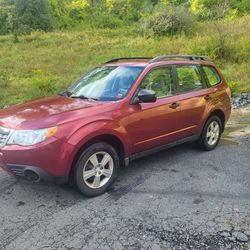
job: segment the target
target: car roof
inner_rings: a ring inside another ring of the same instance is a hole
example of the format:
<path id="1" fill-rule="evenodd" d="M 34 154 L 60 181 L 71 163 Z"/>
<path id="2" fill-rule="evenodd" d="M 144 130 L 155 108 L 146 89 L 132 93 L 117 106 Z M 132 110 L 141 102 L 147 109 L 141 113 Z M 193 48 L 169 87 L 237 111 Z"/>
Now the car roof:
<path id="1" fill-rule="evenodd" d="M 182 60 L 170 60 L 166 61 L 163 61 L 154 63 L 150 63 L 145 61 L 132 61 L 116 62 L 104 64 L 106 66 L 122 66 L 139 67 L 145 67 L 149 65 L 156 66 L 170 65 L 187 64 L 194 65 L 192 64 L 203 65 L 209 65 L 214 66 L 214 63 L 213 63 L 209 61 L 202 61 L 198 60 L 194 61 Z"/>
<path id="2" fill-rule="evenodd" d="M 134 57 L 128 58 L 130 57 L 124 58 L 116 58 L 109 61 L 104 64 L 104 65 L 111 66 L 124 66 L 141 67 L 145 67 L 149 65 L 156 66 L 164 65 L 181 64 L 199 64 L 210 65 L 214 65 L 207 57 L 194 55 L 162 55 L 164 56 L 159 56 L 154 58 L 148 57 Z"/>
<path id="3" fill-rule="evenodd" d="M 105 63 L 104 65 L 113 66 L 128 66 L 141 67 L 145 67 L 150 63 L 147 61 L 133 61 L 129 60 L 131 61 L 122 61 L 109 63 Z"/>

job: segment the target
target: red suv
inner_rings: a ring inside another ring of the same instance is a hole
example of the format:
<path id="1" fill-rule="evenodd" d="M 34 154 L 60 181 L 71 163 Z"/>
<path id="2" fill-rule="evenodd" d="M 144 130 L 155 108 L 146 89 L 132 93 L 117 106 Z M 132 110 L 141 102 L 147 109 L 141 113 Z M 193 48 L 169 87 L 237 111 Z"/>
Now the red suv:
<path id="1" fill-rule="evenodd" d="M 8 172 L 18 177 L 22 177 L 34 181 L 54 181 L 58 183 L 66 183 L 71 176 L 79 190 L 87 196 L 95 196 L 104 192 L 115 180 L 120 166 L 128 165 L 130 161 L 165 148 L 189 141 L 196 141 L 205 150 L 213 150 L 217 145 L 231 112 L 230 91 L 222 75 L 214 64 L 204 57 L 192 55 L 166 55 L 153 58 L 120 58 L 112 60 L 84 75 L 66 91 L 58 95 L 40 99 L 17 105 L 0 110 L 0 166 Z"/>

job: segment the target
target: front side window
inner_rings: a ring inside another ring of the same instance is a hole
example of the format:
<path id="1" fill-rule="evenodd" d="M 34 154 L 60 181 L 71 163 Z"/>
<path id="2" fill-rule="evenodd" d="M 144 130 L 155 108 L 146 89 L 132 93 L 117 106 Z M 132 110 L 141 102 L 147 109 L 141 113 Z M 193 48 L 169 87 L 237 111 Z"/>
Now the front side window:
<path id="1" fill-rule="evenodd" d="M 106 66 L 100 67 L 94 69 L 82 77 L 74 84 L 68 89 L 71 97 L 84 97 L 92 99 L 96 99 L 102 101 L 114 101 L 122 99 L 125 97 L 139 75 L 143 71 L 144 67 L 120 66 Z"/>
<path id="2" fill-rule="evenodd" d="M 209 86 L 210 87 L 214 86 L 220 83 L 221 80 L 220 77 L 217 72 L 213 67 L 207 66 L 202 66 L 203 71 L 204 69 L 205 76 Z"/>
<path id="3" fill-rule="evenodd" d="M 193 91 L 195 91 L 203 88 L 203 84 L 201 75 L 199 70 L 197 66 L 193 65 L 182 65 L 176 67 L 179 83 L 179 92 L 183 93 Z"/>
<path id="4" fill-rule="evenodd" d="M 157 68 L 150 72 L 143 81 L 140 87 L 140 89 L 146 89 L 153 90 L 156 94 L 157 98 L 159 98 L 167 96 L 172 96 L 174 93 L 174 86 L 172 74 L 172 67 L 165 67 L 163 68 Z"/>

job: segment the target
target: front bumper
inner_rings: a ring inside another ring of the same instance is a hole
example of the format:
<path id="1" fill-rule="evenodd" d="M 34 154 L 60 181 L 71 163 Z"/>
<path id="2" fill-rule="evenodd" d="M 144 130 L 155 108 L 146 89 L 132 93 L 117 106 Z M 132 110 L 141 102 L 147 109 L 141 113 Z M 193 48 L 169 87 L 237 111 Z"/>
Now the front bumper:
<path id="1" fill-rule="evenodd" d="M 0 167 L 6 172 L 19 178 L 24 178 L 32 181 L 39 182 L 37 181 L 52 182 L 62 184 L 67 182 L 72 162 L 72 158 L 74 150 L 73 146 L 56 138 L 51 138 L 51 139 L 43 143 L 29 147 L 15 146 L 17 145 L 6 146 L 0 149 Z"/>
<path id="2" fill-rule="evenodd" d="M 54 176 L 49 173 L 38 167 L 33 166 L 17 165 L 10 165 L 12 164 L 7 165 L 0 161 L 0 167 L 4 170 L 9 174 L 14 176 L 17 178 L 21 178 L 29 181 L 36 182 L 47 182 L 59 184 L 64 184 L 68 182 L 68 176 Z"/>

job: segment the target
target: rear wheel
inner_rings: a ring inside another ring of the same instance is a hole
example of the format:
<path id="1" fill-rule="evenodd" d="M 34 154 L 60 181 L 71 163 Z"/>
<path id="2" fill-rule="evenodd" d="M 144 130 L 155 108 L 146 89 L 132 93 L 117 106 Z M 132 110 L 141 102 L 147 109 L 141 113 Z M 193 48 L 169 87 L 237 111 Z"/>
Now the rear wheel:
<path id="1" fill-rule="evenodd" d="M 100 195 L 106 191 L 108 187 L 112 185 L 116 178 L 119 167 L 119 158 L 118 154 L 114 148 L 110 145 L 106 143 L 95 143 L 87 148 L 81 155 L 78 160 L 75 167 L 75 182 L 80 192 L 89 197 Z"/>
<path id="2" fill-rule="evenodd" d="M 199 140 L 198 141 L 199 146 L 204 150 L 209 151 L 214 149 L 218 144 L 220 140 L 222 132 L 222 123 L 219 117 L 217 116 L 211 116 L 207 121 L 205 125 L 201 136 Z"/>

